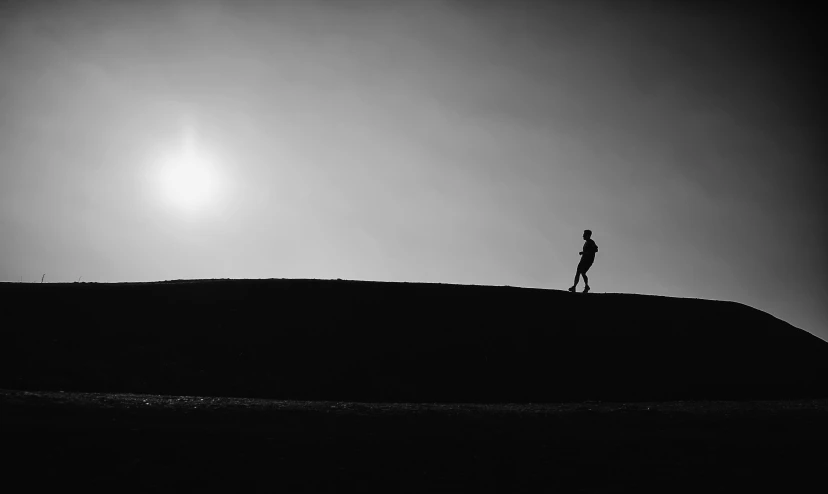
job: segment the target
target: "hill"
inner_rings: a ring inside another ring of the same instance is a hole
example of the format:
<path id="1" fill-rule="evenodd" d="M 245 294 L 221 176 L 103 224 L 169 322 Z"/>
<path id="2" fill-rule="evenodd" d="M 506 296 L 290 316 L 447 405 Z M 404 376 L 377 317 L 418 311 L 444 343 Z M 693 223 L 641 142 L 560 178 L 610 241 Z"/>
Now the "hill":
<path id="1" fill-rule="evenodd" d="M 5 308 L 0 350 L 0 389 L 53 390 L 374 402 L 537 403 L 575 401 L 761 400 L 828 398 L 828 343 L 758 310 L 737 303 L 627 294 L 574 294 L 563 291 L 504 287 L 351 281 L 274 279 L 270 280 L 203 280 L 139 283 L 0 284 L 0 296 Z"/>

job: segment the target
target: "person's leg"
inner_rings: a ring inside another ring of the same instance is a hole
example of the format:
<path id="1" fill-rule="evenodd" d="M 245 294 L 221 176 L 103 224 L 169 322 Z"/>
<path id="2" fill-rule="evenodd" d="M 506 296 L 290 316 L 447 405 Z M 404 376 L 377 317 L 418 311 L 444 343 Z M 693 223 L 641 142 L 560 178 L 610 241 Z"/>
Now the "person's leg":
<path id="1" fill-rule="evenodd" d="M 580 275 L 580 266 L 576 271 L 576 275 L 575 277 L 574 284 L 570 289 L 569 287 L 569 291 L 574 292 L 576 289 L 577 285 L 579 281 Z"/>
<path id="2" fill-rule="evenodd" d="M 588 291 L 590 289 L 588 279 L 587 273 L 593 263 L 594 258 L 589 258 L 583 259 L 582 257 L 582 261 L 579 265 L 579 271 L 584 280 L 585 287 L 585 291 Z"/>
<path id="3" fill-rule="evenodd" d="M 576 274 L 575 276 L 574 283 L 573 287 L 576 287 L 579 281 L 581 274 L 581 272 L 579 268 L 577 271 L 576 269 Z"/>

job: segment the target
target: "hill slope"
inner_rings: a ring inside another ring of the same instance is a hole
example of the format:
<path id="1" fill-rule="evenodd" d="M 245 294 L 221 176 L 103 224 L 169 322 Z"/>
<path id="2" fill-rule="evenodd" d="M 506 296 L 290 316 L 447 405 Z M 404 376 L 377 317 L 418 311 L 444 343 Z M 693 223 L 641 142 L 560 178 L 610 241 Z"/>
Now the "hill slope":
<path id="1" fill-rule="evenodd" d="M 0 388 L 384 402 L 476 402 L 645 401 L 719 399 L 725 400 L 823 398 L 828 394 L 828 343 L 762 312 L 737 303 L 624 294 L 573 294 L 563 291 L 499 287 L 409 283 L 277 279 L 273 280 L 202 280 L 146 283 L 0 284 L 5 323 L 0 331 Z"/>

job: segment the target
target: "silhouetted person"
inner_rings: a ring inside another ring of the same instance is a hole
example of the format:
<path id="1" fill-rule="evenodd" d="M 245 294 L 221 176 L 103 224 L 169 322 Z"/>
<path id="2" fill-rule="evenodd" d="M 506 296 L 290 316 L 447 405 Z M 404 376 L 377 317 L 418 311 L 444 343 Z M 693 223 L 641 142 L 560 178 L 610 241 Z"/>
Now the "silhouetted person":
<path id="1" fill-rule="evenodd" d="M 585 285 L 583 292 L 585 293 L 589 291 L 588 278 L 586 274 L 594 261 L 598 248 L 595 242 L 591 239 L 592 231 L 590 230 L 585 230 L 583 234 L 583 238 L 585 241 L 583 249 L 579 254 L 581 255 L 581 259 L 577 267 L 574 284 L 568 291 L 575 292 L 580 276 L 583 276 Z"/>

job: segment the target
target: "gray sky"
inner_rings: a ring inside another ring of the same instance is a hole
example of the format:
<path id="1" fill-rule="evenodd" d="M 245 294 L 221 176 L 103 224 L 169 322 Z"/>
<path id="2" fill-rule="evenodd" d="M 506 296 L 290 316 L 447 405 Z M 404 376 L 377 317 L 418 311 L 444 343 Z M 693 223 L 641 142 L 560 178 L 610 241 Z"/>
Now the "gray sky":
<path id="1" fill-rule="evenodd" d="M 382 1 L 0 2 L 0 280 L 53 281 L 135 281 L 192 278 L 332 278 L 484 284 L 566 289 L 572 284 L 583 229 L 591 228 L 600 250 L 589 279 L 594 292 L 627 292 L 731 300 L 754 306 L 828 340 L 828 286 L 826 282 L 823 117 L 818 111 L 816 21 L 806 13 L 710 2 L 492 2 L 486 1 Z"/>

